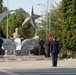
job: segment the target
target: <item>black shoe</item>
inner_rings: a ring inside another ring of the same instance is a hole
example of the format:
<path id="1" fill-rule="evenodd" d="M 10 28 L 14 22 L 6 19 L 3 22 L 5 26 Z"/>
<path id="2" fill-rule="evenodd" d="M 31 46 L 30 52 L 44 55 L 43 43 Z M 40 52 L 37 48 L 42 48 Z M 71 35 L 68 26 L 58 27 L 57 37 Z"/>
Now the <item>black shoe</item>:
<path id="1" fill-rule="evenodd" d="M 56 65 L 52 65 L 52 67 L 58 67 Z"/>

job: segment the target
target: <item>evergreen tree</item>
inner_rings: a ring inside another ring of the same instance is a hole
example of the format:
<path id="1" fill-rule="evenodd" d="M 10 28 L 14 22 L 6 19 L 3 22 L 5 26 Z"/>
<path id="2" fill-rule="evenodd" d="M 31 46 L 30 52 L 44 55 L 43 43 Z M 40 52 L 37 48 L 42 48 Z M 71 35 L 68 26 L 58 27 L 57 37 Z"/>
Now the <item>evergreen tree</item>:
<path id="1" fill-rule="evenodd" d="M 62 46 L 64 49 L 71 50 L 76 50 L 76 0 L 62 0 L 61 7 L 60 8 L 61 18 L 62 16 L 61 20 L 62 22 L 61 26 L 61 30 L 62 38 L 61 37 L 62 41 Z"/>

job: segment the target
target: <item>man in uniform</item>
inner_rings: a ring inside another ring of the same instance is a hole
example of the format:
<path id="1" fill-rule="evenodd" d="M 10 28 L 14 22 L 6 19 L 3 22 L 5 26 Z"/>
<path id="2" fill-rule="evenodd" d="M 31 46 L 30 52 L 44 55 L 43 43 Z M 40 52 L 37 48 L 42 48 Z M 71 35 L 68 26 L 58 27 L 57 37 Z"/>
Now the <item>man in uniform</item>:
<path id="1" fill-rule="evenodd" d="M 44 42 L 42 38 L 41 38 L 39 42 L 40 48 L 40 55 L 43 55 L 44 53 L 44 46 L 43 48 Z"/>
<path id="2" fill-rule="evenodd" d="M 53 40 L 50 44 L 50 49 L 52 56 L 52 66 L 55 67 L 57 66 L 57 59 L 59 51 L 59 43 L 60 42 L 56 41 L 56 37 L 53 37 Z"/>

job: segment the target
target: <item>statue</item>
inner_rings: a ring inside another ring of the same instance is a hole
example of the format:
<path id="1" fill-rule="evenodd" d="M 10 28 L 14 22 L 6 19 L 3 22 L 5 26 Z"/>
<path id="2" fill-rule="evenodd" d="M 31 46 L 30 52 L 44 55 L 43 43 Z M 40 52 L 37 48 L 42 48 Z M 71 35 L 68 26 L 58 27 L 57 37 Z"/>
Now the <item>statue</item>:
<path id="1" fill-rule="evenodd" d="M 21 50 L 21 41 L 22 37 L 21 39 L 19 34 L 18 30 L 19 32 L 18 28 L 16 28 L 14 33 L 13 34 L 14 41 L 16 48 L 16 50 Z"/>
<path id="2" fill-rule="evenodd" d="M 20 36 L 18 32 L 18 28 L 16 28 L 15 31 L 15 33 L 13 33 L 13 38 L 16 39 L 14 38 L 19 38 Z"/>
<path id="3" fill-rule="evenodd" d="M 36 26 L 35 19 L 36 19 L 40 17 L 40 15 L 38 15 L 34 14 L 33 7 L 32 7 L 29 13 L 25 12 L 22 12 L 23 16 L 24 14 L 25 19 L 23 23 L 22 22 L 22 26 L 27 25 L 25 24 L 30 23 L 35 29 L 39 28 Z M 25 16 L 26 16 L 26 17 L 25 18 Z"/>
<path id="4" fill-rule="evenodd" d="M 4 39 L 4 44 L 3 45 L 5 50 L 7 50 L 7 56 L 9 54 L 22 55 L 29 55 L 30 54 L 30 50 L 32 50 L 36 45 L 39 39 L 39 36 L 37 36 L 37 27 L 35 21 L 35 19 L 39 18 L 41 16 L 39 15 L 34 14 L 33 10 L 33 6 L 30 13 L 25 12 L 27 13 L 23 12 L 24 17 L 25 16 L 26 16 L 24 22 L 23 21 L 22 26 L 27 25 L 25 24 L 30 23 L 36 30 L 35 37 L 30 39 L 26 39 L 21 38 L 19 32 L 18 28 L 16 28 L 14 34 L 13 32 L 14 43 L 13 41 L 8 39 Z M 23 41 L 21 40 L 23 39 Z"/>

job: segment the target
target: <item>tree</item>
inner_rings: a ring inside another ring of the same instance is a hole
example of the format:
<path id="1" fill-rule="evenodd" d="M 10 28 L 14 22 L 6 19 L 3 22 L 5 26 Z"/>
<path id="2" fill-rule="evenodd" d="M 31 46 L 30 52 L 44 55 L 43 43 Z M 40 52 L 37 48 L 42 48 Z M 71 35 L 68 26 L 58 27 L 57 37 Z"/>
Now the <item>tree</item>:
<path id="1" fill-rule="evenodd" d="M 23 37 L 25 39 L 34 37 L 35 33 L 35 28 L 30 24 L 25 25 L 27 26 L 21 26 L 20 25 L 19 30 L 21 37 Z"/>
<path id="2" fill-rule="evenodd" d="M 3 6 L 3 0 L 0 0 L 0 13 L 1 13 L 5 10 L 7 10 L 7 7 Z"/>
<path id="3" fill-rule="evenodd" d="M 62 1 L 58 6 L 58 7 L 50 11 L 48 15 L 51 16 L 49 18 L 50 20 L 49 21 L 51 24 L 51 33 L 53 37 L 54 35 L 57 36 L 58 41 L 60 42 L 61 48 L 62 50 L 60 51 L 64 52 L 62 51 L 67 52 L 65 51 L 70 52 L 68 51 L 75 52 L 76 50 L 76 8 L 75 4 L 76 6 L 76 1 L 74 0 L 62 0 Z M 45 18 L 43 22 L 47 22 L 45 20 Z M 40 34 L 42 32 L 41 30 Z M 47 15 L 46 16 L 47 18 Z"/>
<path id="4" fill-rule="evenodd" d="M 60 35 L 61 30 L 61 26 L 60 17 L 59 9 L 57 7 L 56 9 L 52 9 L 51 12 L 48 13 L 51 15 L 50 19 L 51 17 L 50 21 L 51 19 L 50 24 L 51 22 L 51 28 L 50 28 L 52 36 L 55 36 L 60 37 L 61 33 Z"/>
<path id="5" fill-rule="evenodd" d="M 74 0 L 62 0 L 61 7 L 60 6 L 60 11 L 62 18 L 61 17 L 62 25 L 61 23 L 62 32 L 61 30 L 62 36 L 62 47 L 65 49 L 74 51 L 72 50 L 76 50 L 76 1 Z"/>
<path id="6" fill-rule="evenodd" d="M 0 14 L 2 12 L 3 4 L 3 0 L 0 0 Z"/>
<path id="7" fill-rule="evenodd" d="M 40 20 L 42 22 L 38 23 L 38 35 L 41 39 L 42 37 L 44 41 L 46 41 L 47 40 L 46 35 L 47 37 L 46 32 L 46 16 Z M 45 43 L 46 43 L 47 42 L 45 42 Z"/>
<path id="8" fill-rule="evenodd" d="M 8 14 L 8 31 L 9 29 L 8 33 L 8 37 L 11 39 L 13 36 L 14 31 L 15 33 L 15 28 L 19 27 L 17 28 L 19 28 L 19 32 L 22 38 L 29 38 L 33 37 L 35 32 L 34 27 L 31 26 L 33 25 L 27 24 L 26 26 L 22 27 L 22 23 L 24 20 L 25 19 L 21 12 L 25 11 L 21 8 L 17 9 L 15 12 Z M 7 21 L 7 17 L 6 15 L 2 21 L 1 26 L 1 27 L 3 31 L 3 32 L 6 36 L 6 31 Z"/>

